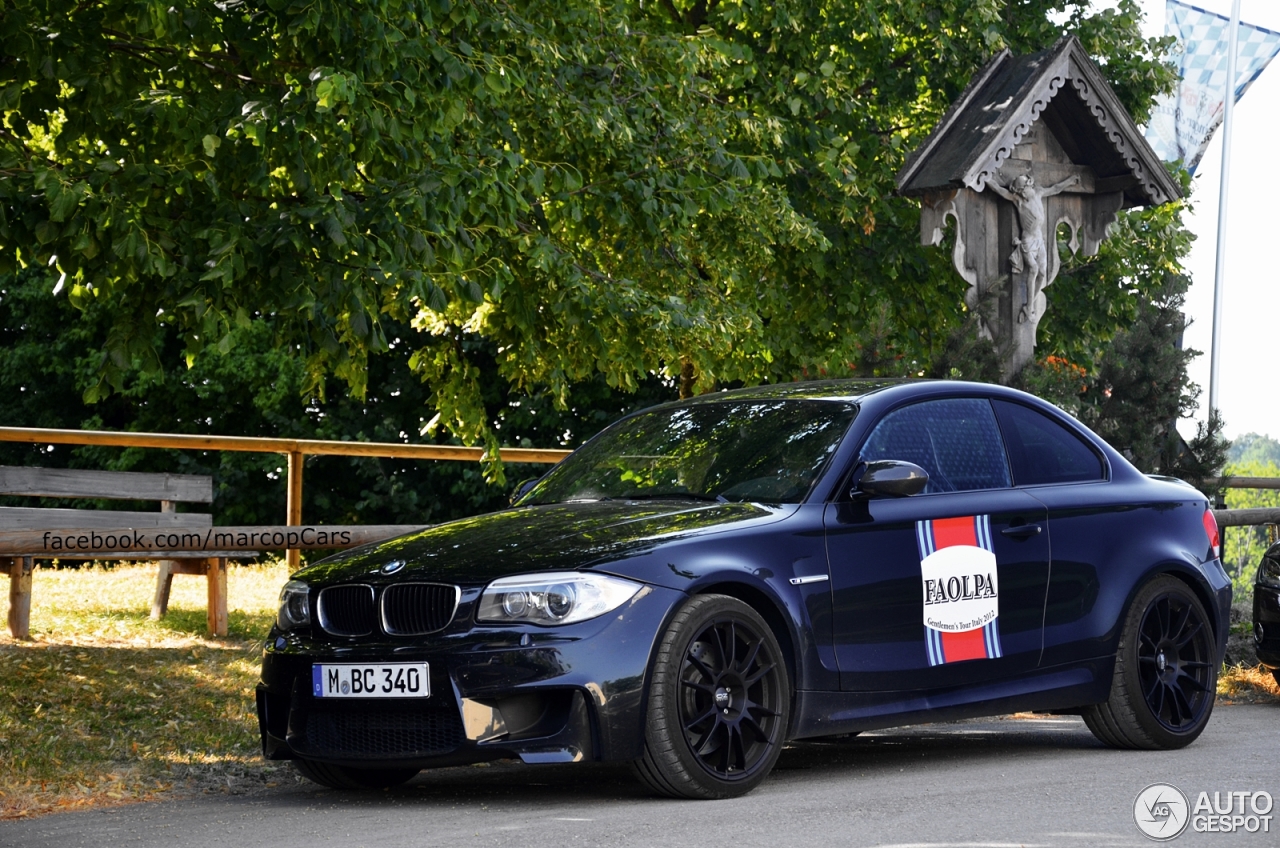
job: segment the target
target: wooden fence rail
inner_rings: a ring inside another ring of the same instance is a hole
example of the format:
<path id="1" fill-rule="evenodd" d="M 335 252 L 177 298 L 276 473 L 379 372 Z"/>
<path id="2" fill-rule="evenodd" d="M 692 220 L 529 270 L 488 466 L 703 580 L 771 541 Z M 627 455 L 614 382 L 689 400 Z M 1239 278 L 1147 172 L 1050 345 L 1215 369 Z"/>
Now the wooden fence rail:
<path id="1" fill-rule="evenodd" d="M 0 441 L 35 444 L 59 444 L 273 453 L 287 456 L 287 490 L 285 523 L 294 527 L 302 524 L 303 465 L 306 455 L 358 456 L 429 460 L 478 461 L 486 457 L 486 449 L 468 447 L 395 443 L 223 436 L 98 431 L 11 427 L 0 427 Z M 501 448 L 499 454 L 503 462 L 555 464 L 572 452 L 562 449 Z M 296 568 L 300 563 L 299 548 L 289 548 L 286 555 L 290 568 Z"/>
<path id="2" fill-rule="evenodd" d="M 1280 525 L 1280 508 L 1249 508 L 1245 509 L 1230 509 L 1214 510 L 1214 515 L 1219 527 L 1244 526 Z"/>
<path id="3" fill-rule="evenodd" d="M 1205 481 L 1215 488 L 1269 489 L 1280 489 L 1280 478 L 1274 477 L 1227 476 L 1223 477 L 1209 478 Z"/>

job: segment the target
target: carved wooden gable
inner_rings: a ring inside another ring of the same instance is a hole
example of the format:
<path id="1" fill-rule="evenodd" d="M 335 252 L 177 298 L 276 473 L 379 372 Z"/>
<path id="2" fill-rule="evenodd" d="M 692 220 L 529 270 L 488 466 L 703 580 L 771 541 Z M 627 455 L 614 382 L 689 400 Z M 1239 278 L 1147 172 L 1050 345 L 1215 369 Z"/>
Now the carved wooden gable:
<path id="1" fill-rule="evenodd" d="M 1000 350 L 1009 376 L 1033 358 L 1036 328 L 1046 303 L 1043 290 L 1057 275 L 1059 260 L 1056 244 L 1059 228 L 1066 225 L 1070 250 L 1093 256 L 1120 208 L 1164 204 L 1182 194 L 1076 38 L 1068 36 L 1043 53 L 1018 58 L 1003 50 L 980 71 L 920 148 L 914 152 L 896 178 L 900 194 L 922 199 L 921 243 L 939 245 L 947 216 L 956 220 L 957 234 L 952 263 L 971 286 L 966 299 L 971 308 L 982 310 L 984 328 Z"/>

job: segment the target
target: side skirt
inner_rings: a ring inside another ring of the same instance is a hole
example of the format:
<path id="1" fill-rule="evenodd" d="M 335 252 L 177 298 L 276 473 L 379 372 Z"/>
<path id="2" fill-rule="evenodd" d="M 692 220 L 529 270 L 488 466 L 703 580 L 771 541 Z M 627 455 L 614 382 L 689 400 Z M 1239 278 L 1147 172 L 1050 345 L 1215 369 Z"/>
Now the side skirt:
<path id="1" fill-rule="evenodd" d="M 796 693 L 795 714 L 791 737 L 798 739 L 901 726 L 1027 711 L 1065 711 L 1107 700 L 1115 657 L 1104 657 L 1092 660 L 1039 670 L 1015 679 L 984 685 L 933 691 L 850 692 L 800 691 Z"/>

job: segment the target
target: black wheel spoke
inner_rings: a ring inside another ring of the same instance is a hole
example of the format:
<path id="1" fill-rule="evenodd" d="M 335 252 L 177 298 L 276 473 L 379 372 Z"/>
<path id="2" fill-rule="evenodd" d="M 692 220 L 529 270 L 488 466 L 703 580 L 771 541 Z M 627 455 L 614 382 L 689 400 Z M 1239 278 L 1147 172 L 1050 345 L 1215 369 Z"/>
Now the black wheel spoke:
<path id="1" fill-rule="evenodd" d="M 1164 693 L 1165 686 L 1157 677 L 1152 693 L 1148 695 L 1147 701 L 1156 716 L 1160 716 L 1163 712 L 1165 698 Z"/>
<path id="2" fill-rule="evenodd" d="M 688 656 L 688 661 L 709 681 L 714 682 L 718 675 L 705 663 L 691 651 Z"/>
<path id="3" fill-rule="evenodd" d="M 1181 688 L 1171 686 L 1171 701 L 1174 707 L 1175 725 L 1180 726 L 1186 723 L 1194 714 L 1189 701 Z"/>
<path id="4" fill-rule="evenodd" d="M 1195 637 L 1199 635 L 1204 626 L 1201 623 L 1197 622 L 1184 637 L 1176 642 L 1176 646 L 1180 650 L 1192 641 Z"/>
<path id="5" fill-rule="evenodd" d="M 1179 638 L 1186 628 L 1191 614 L 1191 607 L 1188 605 L 1182 608 L 1170 630 L 1170 635 L 1177 645 L 1181 645 L 1186 643 L 1191 638 L 1183 639 Z"/>
<path id="6" fill-rule="evenodd" d="M 706 756 L 712 750 L 708 747 L 713 740 L 716 732 L 722 726 L 721 721 L 717 720 L 712 722 L 711 726 L 701 734 L 692 746 L 695 753 L 700 757 Z"/>
<path id="7" fill-rule="evenodd" d="M 768 735 L 752 716 L 748 714 L 744 714 L 741 721 L 741 726 L 749 728 L 755 735 L 758 742 L 768 742 Z"/>
<path id="8" fill-rule="evenodd" d="M 745 770 L 746 766 L 746 748 L 740 727 L 732 727 L 730 733 L 732 766 L 741 772 Z"/>
<path id="9" fill-rule="evenodd" d="M 716 712 L 716 708 L 713 702 L 703 713 L 683 725 L 687 731 L 694 731 L 695 727 L 708 719 L 714 719 Z"/>
<path id="10" fill-rule="evenodd" d="M 719 768 L 720 771 L 727 774 L 731 770 L 732 764 L 732 746 L 733 736 L 732 727 L 728 725 L 724 725 L 724 738 L 723 743 L 718 750 Z"/>
<path id="11" fill-rule="evenodd" d="M 766 675 L 770 673 L 775 667 L 774 663 L 770 663 L 761 667 L 756 673 L 745 679 L 744 683 L 748 686 L 753 686 Z"/>
<path id="12" fill-rule="evenodd" d="M 1189 685 L 1201 692 L 1208 692 L 1208 688 L 1195 677 L 1184 672 L 1180 671 L 1177 678 L 1180 687 Z"/>
<path id="13" fill-rule="evenodd" d="M 710 695 L 714 695 L 714 688 L 712 685 L 691 680 L 685 679 L 681 681 L 683 685 L 697 690 Z"/>
<path id="14" fill-rule="evenodd" d="M 719 665 L 722 670 L 729 668 L 728 658 L 728 648 L 725 643 L 724 634 L 721 627 L 717 626 L 713 626 L 710 631 L 714 638 L 715 644 L 719 654 Z"/>
<path id="15" fill-rule="evenodd" d="M 757 640 L 753 644 L 747 657 L 736 670 L 743 672 L 749 670 L 755 663 L 763 643 Z"/>

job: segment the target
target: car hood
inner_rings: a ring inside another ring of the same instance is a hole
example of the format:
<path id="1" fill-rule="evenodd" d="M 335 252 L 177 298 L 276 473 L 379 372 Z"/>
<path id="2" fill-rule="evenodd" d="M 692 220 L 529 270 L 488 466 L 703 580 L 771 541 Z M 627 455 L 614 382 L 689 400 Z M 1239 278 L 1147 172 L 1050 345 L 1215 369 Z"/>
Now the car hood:
<path id="1" fill-rule="evenodd" d="M 647 553 L 658 547 L 688 538 L 774 521 L 794 511 L 794 506 L 768 506 L 750 503 L 699 503 L 679 500 L 617 501 L 568 503 L 515 508 L 438 525 L 416 533 L 353 549 L 310 565 L 294 576 L 317 585 L 354 579 L 395 580 L 415 579 L 465 584 L 485 583 L 502 575 L 538 571 L 588 568 Z M 381 570 L 386 564 L 398 560 L 405 562 L 403 568 L 386 577 Z"/>

